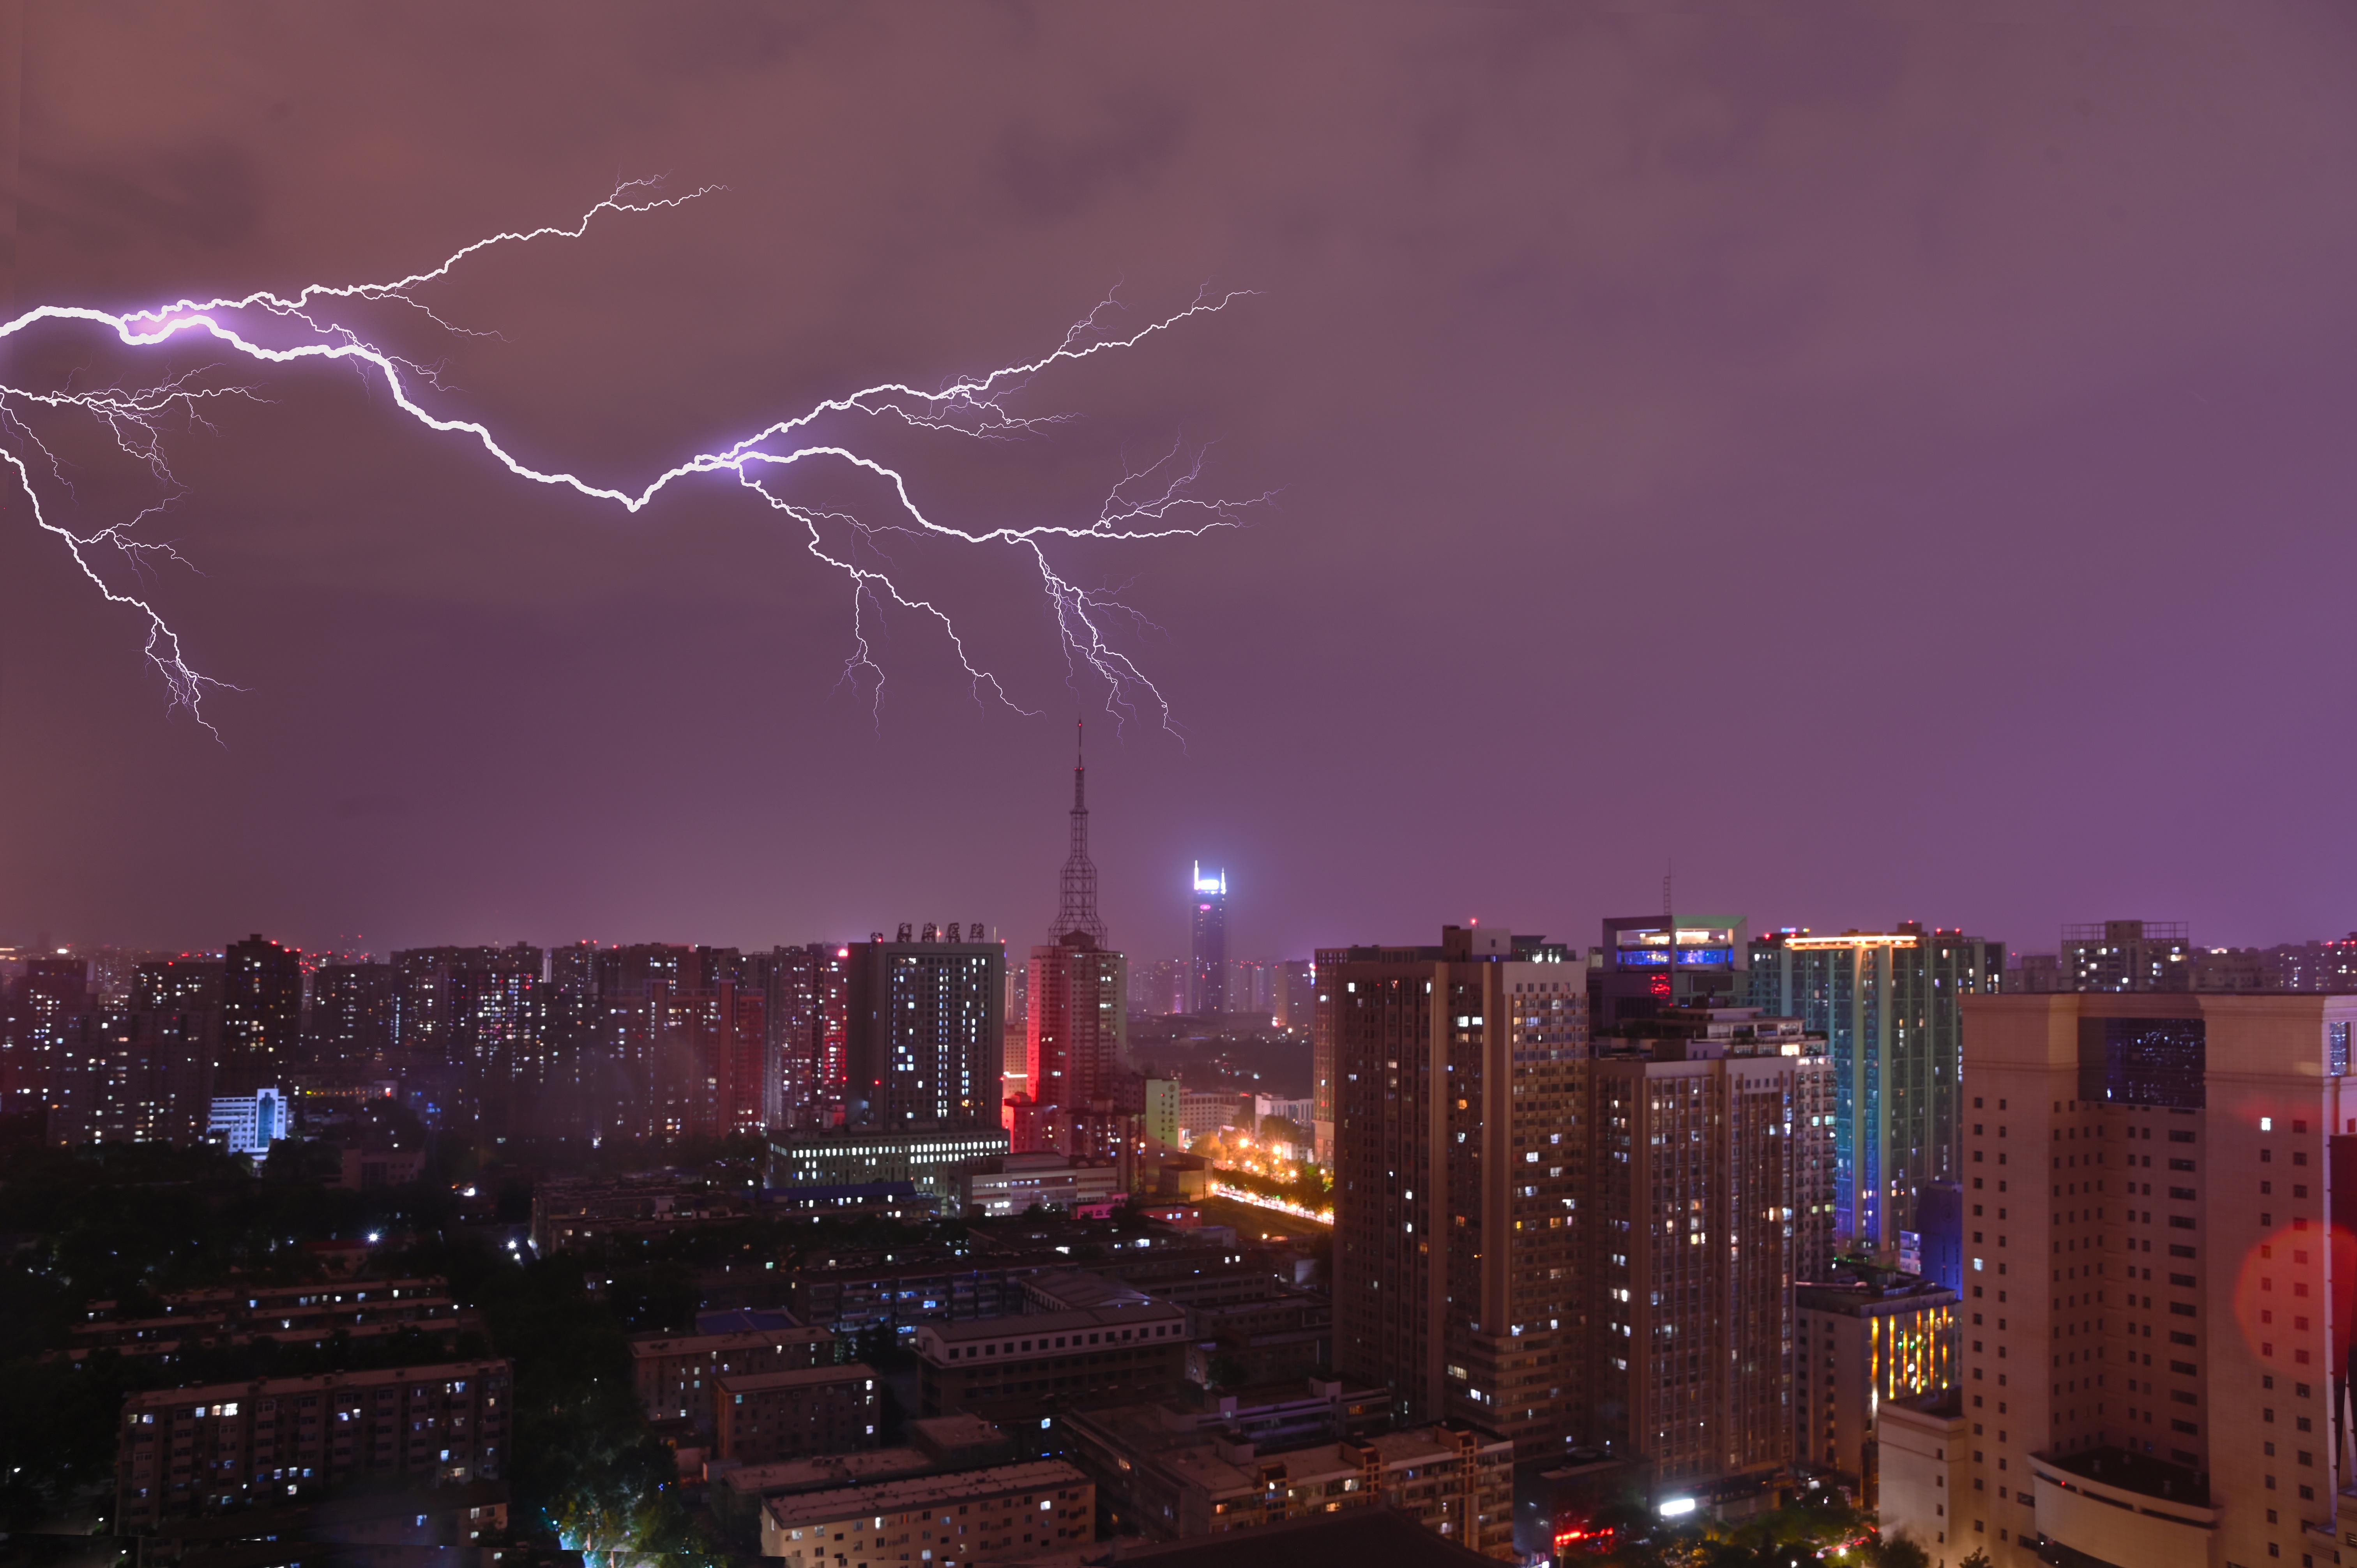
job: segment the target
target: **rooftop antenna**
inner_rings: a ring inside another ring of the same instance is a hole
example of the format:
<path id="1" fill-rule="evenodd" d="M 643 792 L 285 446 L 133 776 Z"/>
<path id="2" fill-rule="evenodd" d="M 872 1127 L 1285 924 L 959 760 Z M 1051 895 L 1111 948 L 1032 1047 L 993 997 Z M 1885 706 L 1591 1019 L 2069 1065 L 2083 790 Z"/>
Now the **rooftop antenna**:
<path id="1" fill-rule="evenodd" d="M 1093 946 L 1103 948 L 1108 936 L 1096 907 L 1096 874 L 1088 852 L 1088 815 L 1085 800 L 1084 721 L 1076 718 L 1076 758 L 1069 856 L 1061 875 L 1060 908 L 1051 940 L 1059 940 L 1074 932 L 1084 933 Z"/>
<path id="2" fill-rule="evenodd" d="M 1673 858 L 1667 865 L 1662 885 L 1663 914 L 1666 918 L 1674 915 L 1674 863 Z"/>

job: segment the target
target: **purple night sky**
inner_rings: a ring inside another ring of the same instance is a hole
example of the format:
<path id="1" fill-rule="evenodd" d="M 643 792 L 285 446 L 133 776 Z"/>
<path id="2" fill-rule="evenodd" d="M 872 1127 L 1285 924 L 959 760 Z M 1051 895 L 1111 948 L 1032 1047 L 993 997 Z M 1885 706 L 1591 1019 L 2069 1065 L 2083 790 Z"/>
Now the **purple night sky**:
<path id="1" fill-rule="evenodd" d="M 909 553 L 911 580 L 954 601 L 970 642 L 1038 718 L 977 709 L 939 632 L 895 616 L 880 720 L 836 679 L 851 646 L 850 590 L 727 478 L 682 484 L 638 516 L 524 484 L 340 369 L 239 372 L 265 396 L 171 447 L 188 495 L 161 530 L 202 574 L 165 565 L 155 588 L 204 671 L 245 688 L 208 703 L 221 744 L 167 706 L 133 616 L 104 604 L 10 493 L 0 528 L 0 938 L 210 946 L 255 929 L 308 947 L 527 940 L 799 941 L 930 919 L 986 920 L 1023 945 L 1044 936 L 1063 852 L 1072 716 L 1089 714 L 1095 852 L 1113 940 L 1140 959 L 1180 952 L 1189 860 L 1231 867 L 1233 953 L 1297 957 L 1322 941 L 1418 940 L 1462 917 L 1592 942 L 1598 916 L 1654 908 L 1672 858 L 1682 905 L 1829 929 L 1912 917 L 2050 950 L 2062 920 L 2179 918 L 2212 944 L 2337 936 L 2357 926 L 2347 779 L 2357 770 L 2356 618 L 2334 585 L 2357 581 L 2357 12 L 2339 6 L 1805 6 L 1671 17 L 1635 6 L 27 5 L 15 300 L 131 308 L 192 295 L 398 275 L 496 230 L 571 220 L 623 177 L 729 188 L 692 206 L 481 258 L 430 298 L 469 338 L 390 306 L 369 318 L 529 457 L 629 484 L 828 394 L 889 378 L 923 385 L 1038 354 L 1114 285 L 1139 323 L 1211 286 L 1259 295 L 1125 358 L 1044 380 L 1025 407 L 1086 417 L 1018 450 L 883 435 L 943 514 L 972 525 L 1092 514 L 1123 456 L 1206 441 L 1213 490 L 1282 495 L 1250 528 L 1185 542 L 1063 549 L 1060 564 L 1126 596 L 1160 630 L 1121 631 L 1187 731 L 1114 730 L 1098 688 L 1069 687 L 1044 602 L 1006 552 Z M 156 374 L 91 332 L 53 328 L 10 351 L 11 381 Z M 93 521 L 145 499 L 94 446 L 72 476 Z"/>

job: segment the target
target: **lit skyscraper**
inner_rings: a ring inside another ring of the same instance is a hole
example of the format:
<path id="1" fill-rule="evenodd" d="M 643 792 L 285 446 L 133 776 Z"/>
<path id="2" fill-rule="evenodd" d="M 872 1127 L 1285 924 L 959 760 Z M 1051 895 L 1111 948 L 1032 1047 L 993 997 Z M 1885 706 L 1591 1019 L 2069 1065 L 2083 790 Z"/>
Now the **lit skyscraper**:
<path id="1" fill-rule="evenodd" d="M 1892 932 L 1817 937 L 1804 932 L 1777 932 L 1753 941 L 1749 955 L 1750 1004 L 1765 1013 L 1800 1017 L 1810 1030 L 1826 1035 L 1834 1070 L 1835 1124 L 1835 1234 L 1889 1255 L 1900 1249 L 1902 1230 L 1917 1230 L 1914 1197 L 1920 1184 L 1958 1180 L 1958 1098 L 1962 1057 L 1962 996 L 1997 992 L 2004 973 L 2004 944 L 1906 921 Z"/>
<path id="2" fill-rule="evenodd" d="M 1211 1016 L 1227 1011 L 1226 882 L 1223 869 L 1206 870 L 1199 861 L 1194 867 L 1192 884 L 1190 965 L 1188 1003 L 1190 1013 Z"/>

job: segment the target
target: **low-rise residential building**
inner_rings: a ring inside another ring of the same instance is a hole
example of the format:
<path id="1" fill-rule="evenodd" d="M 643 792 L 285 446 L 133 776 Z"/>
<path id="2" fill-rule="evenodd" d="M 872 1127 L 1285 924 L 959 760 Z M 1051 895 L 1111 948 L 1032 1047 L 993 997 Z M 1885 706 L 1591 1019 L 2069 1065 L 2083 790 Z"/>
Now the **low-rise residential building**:
<path id="1" fill-rule="evenodd" d="M 162 1520 L 301 1501 L 360 1478 L 397 1477 L 429 1485 L 500 1479 L 507 1463 L 512 1365 L 500 1359 L 160 1390 L 133 1394 L 125 1401 L 118 1444 L 116 1522 L 127 1533 L 151 1530 Z"/>
<path id="2" fill-rule="evenodd" d="M 757 1535 L 761 1505 L 770 1498 L 1013 1464 L 1024 1456 L 1004 1431 L 977 1418 L 961 1415 L 911 1421 L 908 1424 L 909 1445 L 816 1455 L 802 1458 L 750 1465 L 718 1460 L 708 1466 L 708 1506 L 732 1535 L 749 1541 Z"/>
<path id="3" fill-rule="evenodd" d="M 1085 1546 L 1094 1541 L 1095 1490 L 1086 1477 L 1067 1462 L 1048 1459 L 772 1498 L 763 1505 L 760 1554 L 783 1561 L 784 1568 L 871 1568 L 929 1562 L 943 1568 Z"/>
<path id="4" fill-rule="evenodd" d="M 540 1183 L 533 1190 L 531 1241 L 536 1254 L 544 1257 L 607 1237 L 662 1235 L 679 1230 L 738 1220 L 750 1212 L 751 1205 L 744 1196 L 664 1174 L 605 1180 L 564 1180 Z"/>
<path id="5" fill-rule="evenodd" d="M 440 1278 L 407 1278 L 293 1285 L 254 1285 L 171 1293 L 162 1297 L 162 1315 L 126 1318 L 113 1299 L 88 1303 L 83 1322 L 70 1328 L 69 1359 L 79 1359 L 102 1348 L 127 1357 L 169 1357 L 189 1349 L 244 1345 L 264 1337 L 283 1344 L 319 1344 L 339 1334 L 359 1340 L 414 1329 L 447 1341 L 461 1331 L 482 1331 L 481 1315 L 458 1306 Z"/>
<path id="6" fill-rule="evenodd" d="M 1512 1557 L 1512 1444 L 1453 1426 L 1438 1426 L 1273 1449 L 1200 1420 L 1179 1406 L 1146 1404 L 1089 1412 L 1068 1419 L 1067 1436 L 1074 1459 L 1103 1488 L 1116 1520 L 1158 1541 L 1190 1541 L 1325 1513 L 1388 1502 L 1442 1537 L 1494 1557 Z"/>
<path id="7" fill-rule="evenodd" d="M 1087 1310 L 1043 1313 L 972 1322 L 931 1322 L 919 1326 L 912 1346 L 921 1363 L 923 1412 L 927 1416 L 963 1412 L 994 1419 L 1024 1419 L 1081 1401 L 1111 1403 L 1169 1397 L 1184 1380 L 1186 1309 L 1161 1301 L 1147 1300 Z"/>
<path id="8" fill-rule="evenodd" d="M 716 1451 L 718 1458 L 751 1465 L 806 1455 L 876 1447 L 881 1397 L 874 1369 L 862 1362 L 728 1376 L 715 1381 Z"/>
<path id="9" fill-rule="evenodd" d="M 721 1377 L 832 1366 L 843 1360 L 844 1346 L 830 1330 L 813 1326 L 785 1326 L 695 1335 L 641 1335 L 631 1339 L 634 1385 L 651 1419 L 691 1420 L 698 1432 L 710 1433 L 716 1429 L 715 1391 Z"/>

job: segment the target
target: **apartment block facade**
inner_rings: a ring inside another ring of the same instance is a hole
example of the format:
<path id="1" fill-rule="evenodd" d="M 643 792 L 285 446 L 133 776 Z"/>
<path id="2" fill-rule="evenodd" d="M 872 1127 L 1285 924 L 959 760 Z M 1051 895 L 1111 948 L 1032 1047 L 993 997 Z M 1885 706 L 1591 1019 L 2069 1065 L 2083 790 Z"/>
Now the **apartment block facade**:
<path id="1" fill-rule="evenodd" d="M 362 1478 L 398 1477 L 434 1485 L 501 1478 L 507 1463 L 513 1364 L 499 1359 L 152 1391 L 126 1398 L 119 1434 L 116 1511 L 117 1530 L 137 1534 L 165 1520 L 302 1501 Z"/>
<path id="2" fill-rule="evenodd" d="M 1581 1358 L 1575 1204 L 1582 1178 L 1577 1116 L 1587 1049 L 1587 977 L 1563 950 L 1503 931 L 1448 927 L 1438 947 L 1329 949 L 1318 953 L 1322 1036 L 1331 1041 L 1335 1118 L 1335 1359 L 1341 1375 L 1391 1384 L 1407 1422 L 1457 1422 L 1512 1441 L 1519 1455 L 1557 1451 L 1574 1425 Z"/>
<path id="3" fill-rule="evenodd" d="M 1642 1021 L 1642 1026 L 1676 1032 L 1598 1042 L 1580 1121 L 1587 1179 L 1580 1190 L 1587 1369 L 1575 1435 L 1609 1455 L 1647 1462 L 1662 1492 L 1731 1498 L 1760 1487 L 1793 1457 L 1796 1407 L 1793 1374 L 1796 1283 L 1823 1273 L 1830 1259 L 1824 1208 L 1833 1174 L 1831 1069 L 1821 1040 L 1792 1019 L 1762 1018 L 1746 1009 L 1694 1010 L 1692 1016 Z"/>

